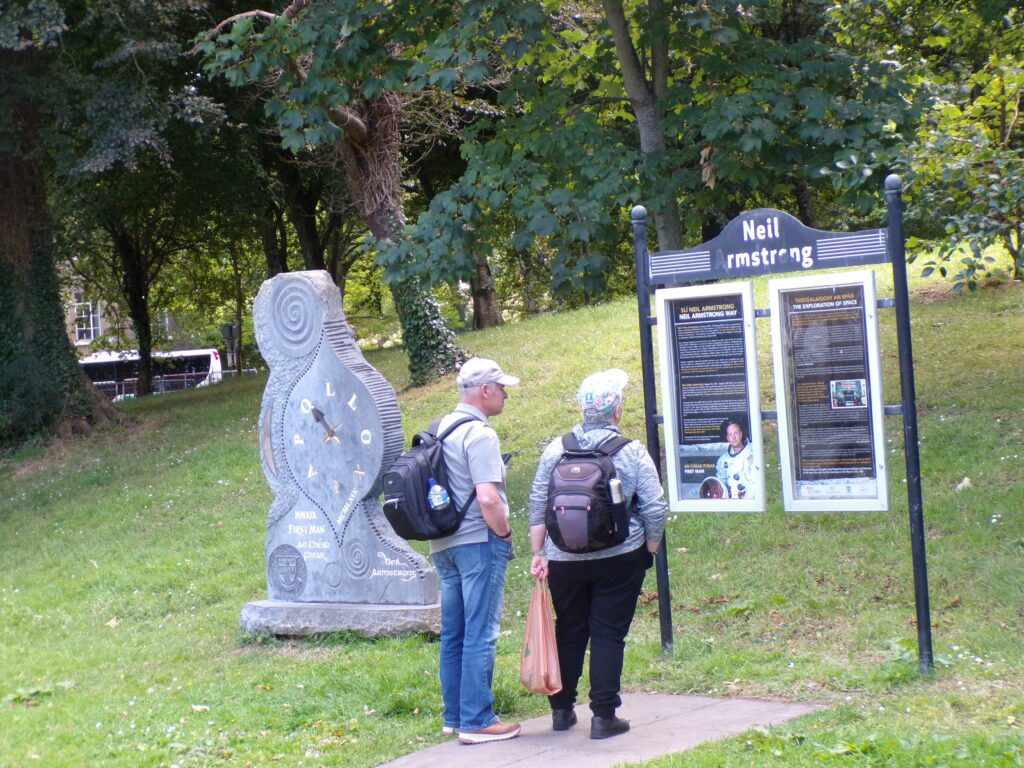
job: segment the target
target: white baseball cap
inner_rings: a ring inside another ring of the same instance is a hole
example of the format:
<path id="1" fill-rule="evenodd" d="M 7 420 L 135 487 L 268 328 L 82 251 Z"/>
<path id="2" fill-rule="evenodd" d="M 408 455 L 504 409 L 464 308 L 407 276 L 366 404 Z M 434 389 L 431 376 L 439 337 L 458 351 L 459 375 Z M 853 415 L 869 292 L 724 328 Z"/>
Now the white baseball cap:
<path id="1" fill-rule="evenodd" d="M 520 378 L 505 374 L 496 362 L 486 358 L 474 357 L 464 362 L 460 369 L 457 378 L 457 384 L 460 389 L 467 389 L 477 387 L 489 383 L 496 383 L 506 386 L 519 385 Z"/>

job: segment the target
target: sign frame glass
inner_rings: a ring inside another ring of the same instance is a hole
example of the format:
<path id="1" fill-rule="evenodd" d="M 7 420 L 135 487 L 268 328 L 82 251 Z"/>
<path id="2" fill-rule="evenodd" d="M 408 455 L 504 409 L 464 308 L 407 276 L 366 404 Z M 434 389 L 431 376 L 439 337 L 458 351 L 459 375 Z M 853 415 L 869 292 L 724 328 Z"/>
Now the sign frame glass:
<path id="1" fill-rule="evenodd" d="M 753 286 L 751 281 L 658 289 L 655 293 L 661 385 L 665 406 L 664 428 L 669 505 L 672 512 L 762 512 L 766 511 L 762 429 Z M 735 454 L 727 441 L 727 421 L 737 419 L 747 440 Z M 730 353 L 708 366 L 700 366 L 701 355 L 716 344 Z M 680 355 L 685 353 L 690 373 L 683 376 Z M 696 393 L 684 402 L 684 388 Z M 691 418 L 687 419 L 687 404 L 692 406 Z M 735 457 L 742 463 L 728 468 Z M 743 399 L 743 408 L 736 407 L 737 398 Z M 731 471 L 739 467 L 742 473 Z"/>
<path id="2" fill-rule="evenodd" d="M 874 271 L 860 272 L 770 280 L 768 284 L 778 432 L 784 509 L 788 512 L 865 512 L 890 510 L 877 308 Z"/>

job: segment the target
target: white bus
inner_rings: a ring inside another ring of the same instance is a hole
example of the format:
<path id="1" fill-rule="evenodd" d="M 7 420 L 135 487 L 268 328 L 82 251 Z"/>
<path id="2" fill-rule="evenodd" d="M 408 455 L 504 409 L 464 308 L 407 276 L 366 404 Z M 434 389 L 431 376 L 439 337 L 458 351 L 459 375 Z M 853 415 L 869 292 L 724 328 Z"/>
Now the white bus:
<path id="1" fill-rule="evenodd" d="M 152 393 L 160 393 L 202 386 L 218 382 L 222 379 L 222 363 L 218 349 L 210 348 L 153 353 Z M 80 360 L 80 365 L 95 387 L 115 401 L 137 395 L 139 356 L 136 350 L 115 352 L 96 352 Z"/>

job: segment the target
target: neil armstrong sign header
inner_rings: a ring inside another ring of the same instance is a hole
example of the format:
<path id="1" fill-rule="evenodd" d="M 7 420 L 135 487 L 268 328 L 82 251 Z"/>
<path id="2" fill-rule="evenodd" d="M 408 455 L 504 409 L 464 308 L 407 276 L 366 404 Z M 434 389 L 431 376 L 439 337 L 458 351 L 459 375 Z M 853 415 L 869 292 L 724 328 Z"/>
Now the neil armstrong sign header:
<path id="1" fill-rule="evenodd" d="M 670 285 L 686 282 L 760 275 L 769 273 L 798 272 L 824 268 L 849 267 L 888 262 L 886 229 L 869 230 L 852 233 L 826 232 L 807 227 L 787 213 L 773 209 L 759 209 L 747 212 L 732 220 L 716 238 L 690 250 L 650 253 L 650 282 L 651 286 Z"/>

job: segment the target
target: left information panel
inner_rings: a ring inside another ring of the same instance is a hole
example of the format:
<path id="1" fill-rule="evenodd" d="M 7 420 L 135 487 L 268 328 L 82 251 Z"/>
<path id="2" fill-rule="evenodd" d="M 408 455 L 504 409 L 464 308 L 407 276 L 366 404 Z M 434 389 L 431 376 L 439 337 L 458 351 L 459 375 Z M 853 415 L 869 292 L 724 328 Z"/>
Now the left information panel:
<path id="1" fill-rule="evenodd" d="M 760 512 L 765 510 L 765 499 L 758 377 L 752 285 L 746 283 L 664 289 L 656 292 L 660 367 L 665 416 L 664 423 L 670 506 L 673 511 Z"/>

